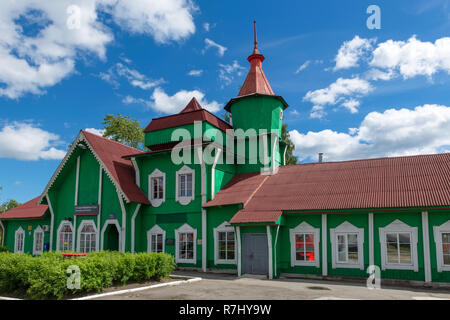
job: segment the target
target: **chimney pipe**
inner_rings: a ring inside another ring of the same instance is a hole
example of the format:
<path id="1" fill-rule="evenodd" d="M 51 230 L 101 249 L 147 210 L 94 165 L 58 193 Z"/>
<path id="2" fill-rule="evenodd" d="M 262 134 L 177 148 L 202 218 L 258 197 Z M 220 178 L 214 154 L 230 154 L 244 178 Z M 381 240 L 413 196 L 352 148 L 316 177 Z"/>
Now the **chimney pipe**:
<path id="1" fill-rule="evenodd" d="M 323 153 L 318 153 L 318 162 L 321 163 L 323 162 Z"/>

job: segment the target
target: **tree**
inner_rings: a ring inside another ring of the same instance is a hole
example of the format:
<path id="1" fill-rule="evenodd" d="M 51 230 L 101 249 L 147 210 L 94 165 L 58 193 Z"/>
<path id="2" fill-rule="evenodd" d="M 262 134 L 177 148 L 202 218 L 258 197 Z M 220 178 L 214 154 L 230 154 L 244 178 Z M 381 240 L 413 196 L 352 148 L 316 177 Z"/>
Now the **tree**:
<path id="1" fill-rule="evenodd" d="M 144 143 L 144 133 L 142 129 L 138 120 L 130 118 L 130 116 L 124 116 L 119 113 L 116 116 L 109 114 L 106 115 L 103 122 L 105 132 L 104 132 L 103 136 L 115 141 L 128 145 L 135 148 L 140 148 L 140 145 Z"/>
<path id="2" fill-rule="evenodd" d="M 288 130 L 287 129 L 288 125 L 283 123 L 282 128 L 282 134 L 281 132 L 282 138 L 281 136 L 282 140 L 283 141 L 287 144 L 286 156 L 285 161 L 286 159 L 286 165 L 293 164 L 297 164 L 297 158 L 293 153 L 295 146 L 293 142 L 291 141 Z"/>
<path id="3" fill-rule="evenodd" d="M 0 205 L 0 213 L 6 212 L 7 211 L 20 205 L 21 204 L 17 201 L 13 199 L 9 199 L 11 200 L 6 201 Z"/>

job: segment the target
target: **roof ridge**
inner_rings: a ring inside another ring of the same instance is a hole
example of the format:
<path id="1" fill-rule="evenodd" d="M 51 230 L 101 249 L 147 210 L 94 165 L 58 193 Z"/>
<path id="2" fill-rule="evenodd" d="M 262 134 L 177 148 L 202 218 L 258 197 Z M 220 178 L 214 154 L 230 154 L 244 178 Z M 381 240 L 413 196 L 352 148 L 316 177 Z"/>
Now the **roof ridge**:
<path id="1" fill-rule="evenodd" d="M 104 140 L 109 142 L 118 144 L 125 147 L 136 150 L 142 152 L 143 152 L 142 150 L 132 147 L 117 141 L 115 141 L 106 137 L 101 136 L 90 132 L 85 130 L 79 130 L 84 133 L 83 134 L 87 133 L 93 136 L 98 137 Z"/>
<path id="2" fill-rule="evenodd" d="M 262 186 L 265 182 L 270 176 L 271 175 L 267 175 L 263 180 L 252 193 L 247 200 L 243 205 L 243 207 L 244 209 L 246 205 L 252 200 L 254 196 L 257 192 Z"/>

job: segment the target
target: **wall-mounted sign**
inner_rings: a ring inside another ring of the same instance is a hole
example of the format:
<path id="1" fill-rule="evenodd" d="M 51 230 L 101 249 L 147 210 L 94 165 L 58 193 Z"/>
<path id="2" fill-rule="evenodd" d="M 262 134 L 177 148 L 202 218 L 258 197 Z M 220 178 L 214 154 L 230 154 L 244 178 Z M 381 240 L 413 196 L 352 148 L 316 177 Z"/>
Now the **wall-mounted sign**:
<path id="1" fill-rule="evenodd" d="M 175 243 L 175 239 L 173 238 L 167 238 L 165 244 L 168 245 L 174 245 Z"/>
<path id="2" fill-rule="evenodd" d="M 79 205 L 75 206 L 75 215 L 91 215 L 98 214 L 99 210 L 99 206 L 96 204 L 94 205 Z"/>
<path id="3" fill-rule="evenodd" d="M 110 219 L 116 219 L 116 214 L 114 213 L 110 213 L 108 217 Z"/>
<path id="4" fill-rule="evenodd" d="M 31 231 L 32 230 L 32 226 L 28 226 L 28 230 Z"/>

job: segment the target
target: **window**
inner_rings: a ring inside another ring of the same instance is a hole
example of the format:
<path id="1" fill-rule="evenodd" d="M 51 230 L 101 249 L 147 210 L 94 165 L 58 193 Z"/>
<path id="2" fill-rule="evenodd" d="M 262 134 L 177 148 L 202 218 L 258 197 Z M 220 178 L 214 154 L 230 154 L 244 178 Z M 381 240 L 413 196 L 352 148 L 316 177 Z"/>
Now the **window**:
<path id="1" fill-rule="evenodd" d="M 236 243 L 234 228 L 228 224 L 230 223 L 226 221 L 214 229 L 214 250 L 215 254 L 214 259 L 215 264 L 236 264 L 236 254 L 235 241 Z"/>
<path id="2" fill-rule="evenodd" d="M 291 260 L 291 266 L 311 266 L 320 267 L 319 249 L 320 235 L 320 229 L 312 227 L 311 225 L 306 222 L 301 222 L 296 228 L 290 229 Z"/>
<path id="3" fill-rule="evenodd" d="M 43 229 L 39 226 L 35 229 L 34 233 L 33 250 L 33 255 L 37 255 L 42 254 L 43 250 L 44 234 Z"/>
<path id="4" fill-rule="evenodd" d="M 176 243 L 176 262 L 183 263 L 196 263 L 196 229 L 194 229 L 187 224 L 185 224 L 175 231 Z"/>
<path id="5" fill-rule="evenodd" d="M 450 220 L 449 220 L 440 226 L 433 226 L 433 233 L 436 246 L 437 268 L 438 272 L 446 271 L 450 271 Z"/>
<path id="6" fill-rule="evenodd" d="M 165 173 L 164 173 L 157 169 L 155 169 L 149 176 L 149 188 L 148 186 L 149 193 L 149 197 L 151 204 L 155 207 L 157 207 L 161 205 L 165 200 Z"/>
<path id="7" fill-rule="evenodd" d="M 77 247 L 79 252 L 86 253 L 92 252 L 97 250 L 97 231 L 94 222 L 85 220 L 86 221 L 82 221 L 78 229 L 78 242 Z"/>
<path id="8" fill-rule="evenodd" d="M 150 252 L 164 252 L 165 250 L 165 231 L 162 229 L 157 225 L 154 226 L 154 227 L 149 230 L 148 230 L 147 234 L 148 242 L 148 246 L 147 251 Z"/>
<path id="9" fill-rule="evenodd" d="M 364 269 L 363 249 L 364 237 L 364 228 L 359 228 L 346 221 L 337 227 L 330 230 L 330 238 L 332 245 L 332 268 L 358 268 L 362 270 Z"/>
<path id="10" fill-rule="evenodd" d="M 194 183 L 195 171 L 186 165 L 180 169 L 176 174 L 176 201 L 179 201 L 181 204 L 186 205 L 194 199 L 194 191 L 195 181 Z"/>
<path id="11" fill-rule="evenodd" d="M 382 270 L 391 269 L 398 269 L 418 271 L 417 252 L 417 227 L 411 227 L 397 219 L 387 226 L 379 229 L 379 234 L 381 246 L 381 254 Z"/>
<path id="12" fill-rule="evenodd" d="M 21 226 L 20 228 L 16 230 L 15 235 L 15 243 L 14 252 L 17 253 L 24 253 L 24 245 L 25 233 Z"/>
<path id="13" fill-rule="evenodd" d="M 73 241 L 73 227 L 70 221 L 62 221 L 58 230 L 57 235 L 58 233 L 57 251 L 72 251 L 74 250 Z"/>

